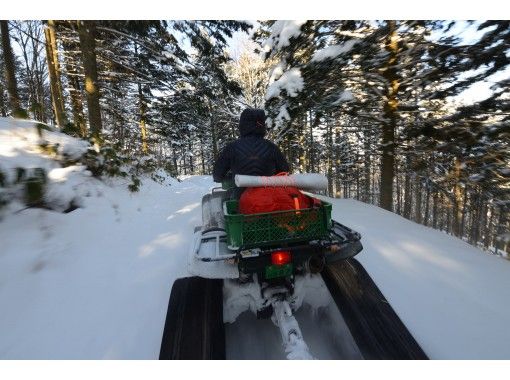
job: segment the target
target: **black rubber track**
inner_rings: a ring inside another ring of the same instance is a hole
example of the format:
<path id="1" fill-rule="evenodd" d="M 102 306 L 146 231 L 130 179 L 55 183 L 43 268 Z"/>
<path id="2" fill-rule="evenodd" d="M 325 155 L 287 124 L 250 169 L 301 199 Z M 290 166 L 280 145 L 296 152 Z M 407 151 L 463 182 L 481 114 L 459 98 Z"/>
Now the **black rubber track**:
<path id="1" fill-rule="evenodd" d="M 225 334 L 223 320 L 223 280 L 214 280 L 195 277 L 176 279 L 172 288 L 163 335 L 159 359 L 167 360 L 176 359 L 196 360 L 201 359 L 225 359 Z"/>
<path id="2" fill-rule="evenodd" d="M 328 265 L 322 274 L 324 280 L 365 360 L 366 359 L 429 359 L 402 322 L 361 264 L 354 258 L 349 259 Z"/>

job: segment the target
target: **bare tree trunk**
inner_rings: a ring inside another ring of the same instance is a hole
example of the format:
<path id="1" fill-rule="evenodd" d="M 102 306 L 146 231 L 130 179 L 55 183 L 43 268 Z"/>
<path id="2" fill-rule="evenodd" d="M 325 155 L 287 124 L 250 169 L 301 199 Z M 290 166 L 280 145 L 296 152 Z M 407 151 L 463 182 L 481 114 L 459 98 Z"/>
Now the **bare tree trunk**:
<path id="1" fill-rule="evenodd" d="M 175 149 L 176 148 L 172 147 L 172 160 L 175 172 L 177 175 L 179 172 L 178 163 L 176 154 Z"/>
<path id="2" fill-rule="evenodd" d="M 212 142 L 213 158 L 214 162 L 217 160 L 218 156 L 218 151 L 217 138 L 215 124 L 212 113 L 212 110 L 210 110 L 210 115 L 211 115 L 210 119 L 210 123 Z"/>
<path id="3" fill-rule="evenodd" d="M 402 191 L 400 182 L 400 176 L 397 170 L 395 170 L 395 175 L 396 195 L 396 210 L 395 212 L 400 215 L 402 214 L 401 203 L 401 195 Z"/>
<path id="4" fill-rule="evenodd" d="M 371 178 L 372 176 L 371 197 L 371 202 L 372 204 L 376 204 L 378 197 L 377 198 L 376 188 L 378 192 L 379 190 L 377 187 L 377 183 L 378 185 L 379 181 L 376 181 L 376 169 L 375 164 L 372 168 L 372 173 Z"/>
<path id="5" fill-rule="evenodd" d="M 87 137 L 87 128 L 83 111 L 83 107 L 81 89 L 80 83 L 78 75 L 79 75 L 76 65 L 72 60 L 71 55 L 71 51 L 76 47 L 67 42 L 63 42 L 64 54 L 64 59 L 70 90 L 69 89 L 70 94 L 73 116 L 74 125 L 82 137 Z"/>
<path id="6" fill-rule="evenodd" d="M 486 225 L 484 235 L 485 233 L 484 240 L 484 246 L 487 250 L 490 246 L 492 234 L 492 228 L 494 216 L 494 209 L 490 207 L 487 207 L 487 212 L 490 212 L 490 216 L 487 220 L 487 224 Z"/>
<path id="7" fill-rule="evenodd" d="M 437 229 L 438 209 L 438 195 L 437 190 L 435 190 L 433 196 L 433 200 L 432 219 L 432 227 L 435 229 Z"/>
<path id="8" fill-rule="evenodd" d="M 333 197 L 333 139 L 332 135 L 333 131 L 332 129 L 331 120 L 326 119 L 327 135 L 327 162 L 328 184 L 328 196 Z"/>
<path id="9" fill-rule="evenodd" d="M 451 233 L 451 215 L 450 208 L 449 199 L 447 199 L 447 197 L 443 195 L 443 204 L 445 208 L 446 218 L 445 231 L 446 229 L 447 233 Z"/>
<path id="10" fill-rule="evenodd" d="M 141 134 L 142 152 L 144 155 L 148 154 L 147 134 L 146 119 L 146 108 L 145 101 L 142 90 L 142 86 L 138 82 L 139 107 L 140 105 L 139 112 L 140 112 L 139 117 L 139 125 Z"/>
<path id="11" fill-rule="evenodd" d="M 48 20 L 48 25 L 45 30 L 47 61 L 52 99 L 56 122 L 56 124 L 62 128 L 66 125 L 66 120 L 63 96 L 62 86 L 60 78 L 60 69 L 59 64 L 54 20 Z"/>
<path id="12" fill-rule="evenodd" d="M 510 219 L 508 213 L 508 207 L 501 207 L 498 220 L 497 232 L 497 236 L 498 240 L 496 245 L 498 249 L 507 253 L 510 253 L 510 245 L 508 239 L 502 239 L 502 235 L 510 231 Z M 507 255 L 508 259 L 510 256 Z"/>
<path id="13" fill-rule="evenodd" d="M 2 117 L 6 117 L 7 115 L 7 111 L 5 107 L 4 92 L 3 86 L 1 80 L 0 82 L 0 114 Z"/>
<path id="14" fill-rule="evenodd" d="M 485 239 L 486 230 L 487 216 L 487 203 L 482 196 L 480 202 L 481 214 L 479 220 L 479 238 L 476 245 L 478 246 L 480 242 L 482 245 Z"/>
<path id="15" fill-rule="evenodd" d="M 369 150 L 370 148 L 370 142 L 366 133 L 365 132 L 364 139 L 364 178 L 363 201 L 369 204 L 370 200 L 370 185 L 371 181 L 370 174 L 370 166 L 371 166 Z"/>
<path id="16" fill-rule="evenodd" d="M 481 200 L 480 191 L 478 188 L 475 193 L 474 202 L 475 207 L 475 211 L 473 221 L 471 228 L 471 232 L 470 243 L 476 246 L 479 240 L 480 224 L 480 220 L 482 216 L 481 213 Z"/>
<path id="17" fill-rule="evenodd" d="M 404 192 L 404 199 L 403 216 L 409 220 L 411 216 L 412 206 L 412 191 L 411 176 L 409 172 L 410 165 L 411 161 L 408 153 L 405 160 L 406 164 L 405 163 L 406 171 L 405 169 Z M 417 192 L 421 192 L 421 187 Z"/>
<path id="18" fill-rule="evenodd" d="M 202 175 L 206 175 L 205 158 L 205 151 L 204 146 L 205 144 L 203 139 L 203 135 L 200 135 L 200 139 L 201 157 Z"/>
<path id="19" fill-rule="evenodd" d="M 461 167 L 459 159 L 456 157 L 454 161 L 454 177 L 453 200 L 453 220 L 452 231 L 455 236 L 461 236 L 460 227 L 460 222 L 462 218 L 461 210 L 462 198 L 462 194 L 460 184 L 460 175 Z"/>
<path id="20" fill-rule="evenodd" d="M 21 108 L 20 99 L 18 93 L 17 82 L 15 74 L 15 61 L 13 52 L 11 47 L 10 40 L 8 22 L 7 20 L 0 20 L 0 27 L 2 42 L 2 48 L 4 59 L 4 72 L 11 112 L 14 117 L 26 118 L 27 114 L 25 110 Z"/>
<path id="21" fill-rule="evenodd" d="M 340 132 L 340 126 L 338 123 L 335 127 L 335 156 L 336 157 L 335 162 L 335 197 L 339 197 L 341 196 L 345 197 L 345 192 L 341 195 L 342 185 L 340 176 L 341 172 L 341 167 L 342 161 L 341 163 L 340 146 L 341 139 Z"/>
<path id="22" fill-rule="evenodd" d="M 314 151 L 314 142 L 313 133 L 314 121 L 312 121 L 312 111 L 310 111 L 309 114 L 309 164 L 308 171 L 313 173 L 314 169 L 315 162 Z"/>
<path id="23" fill-rule="evenodd" d="M 142 87 L 141 83 L 137 83 L 139 106 L 139 125 L 141 136 L 142 154 L 148 154 L 147 137 L 146 118 L 146 108 L 145 99 L 143 95 Z M 134 45 L 135 55 L 138 56 L 138 48 L 136 42 Z"/>
<path id="24" fill-rule="evenodd" d="M 33 54 L 33 58 L 35 73 L 34 71 L 35 89 L 36 93 L 35 95 L 37 104 L 38 118 L 39 121 L 46 122 L 46 115 L 44 103 L 45 101 L 44 88 L 44 84 L 43 71 L 41 67 L 41 63 L 39 60 L 40 49 L 40 45 L 46 45 L 41 43 L 39 38 L 41 35 L 38 28 L 33 24 L 29 24 L 29 32 L 31 37 L 31 41 Z"/>
<path id="25" fill-rule="evenodd" d="M 464 188 L 462 206 L 462 214 L 460 228 L 460 234 L 461 238 L 464 235 L 466 227 L 465 228 L 467 206 L 468 192 L 468 187 L 467 184 Z"/>
<path id="26" fill-rule="evenodd" d="M 94 138 L 99 144 L 101 140 L 102 124 L 100 102 L 99 103 L 100 97 L 98 81 L 97 65 L 95 47 L 95 36 L 96 30 L 94 21 L 87 21 L 82 20 L 77 21 L 80 43 L 80 48 L 82 53 L 83 65 L 85 77 L 85 91 L 87 96 L 88 114 L 90 129 Z"/>
<path id="27" fill-rule="evenodd" d="M 422 193 L 423 189 L 422 185 L 421 180 L 417 180 L 416 182 L 415 180 L 415 192 L 416 196 L 415 200 L 416 204 L 415 213 L 415 221 L 420 224 L 424 223 L 423 222 L 422 209 Z M 409 189 L 410 193 L 412 191 L 411 186 Z M 411 215 L 411 210 L 409 210 L 409 215 Z M 427 213 L 428 213 L 428 209 L 427 209 Z M 427 220 L 426 218 L 425 221 Z M 428 208 L 428 204 L 427 207 Z"/>
<path id="28" fill-rule="evenodd" d="M 188 142 L 188 154 L 190 161 L 190 174 L 195 174 L 194 171 L 194 158 L 192 153 L 192 149 L 191 138 Z"/>
<path id="29" fill-rule="evenodd" d="M 33 119 L 37 119 L 37 100 L 35 99 L 36 93 L 34 81 L 33 71 L 31 67 L 30 62 L 28 55 L 28 48 L 27 48 L 30 37 L 26 37 L 27 33 L 18 29 L 18 33 L 17 40 L 21 50 L 25 65 L 25 69 L 28 87 L 28 110 L 33 112 Z"/>
<path id="30" fill-rule="evenodd" d="M 383 75 L 389 83 L 386 89 L 386 101 L 384 107 L 384 112 L 385 120 L 382 126 L 382 145 L 381 168 L 380 203 L 380 207 L 393 212 L 393 182 L 395 174 L 395 156 L 395 134 L 398 103 L 397 96 L 399 85 L 396 66 L 398 53 L 398 35 L 395 21 L 387 21 L 389 31 L 385 43 L 385 47 L 389 54 L 387 65 L 384 69 Z"/>
<path id="31" fill-rule="evenodd" d="M 306 169 L 306 151 L 304 147 L 305 143 L 305 135 L 304 131 L 306 123 L 306 118 L 305 121 L 300 123 L 299 130 L 299 138 L 298 142 L 299 146 L 299 163 L 300 173 L 304 173 Z"/>
<path id="32" fill-rule="evenodd" d="M 358 166 L 356 165 L 355 173 L 356 183 L 356 200 L 360 201 L 360 175 Z M 357 151 L 356 154 L 356 163 L 358 163 L 359 157 Z"/>
<path id="33" fill-rule="evenodd" d="M 429 225 L 429 219 L 430 199 L 430 185 L 427 181 L 426 185 L 425 212 L 424 219 L 422 223 L 427 226 Z M 419 206 L 417 202 L 416 212 L 418 215 L 418 207 L 419 207 L 421 212 L 421 206 Z M 421 186 L 417 185 L 416 188 L 418 192 L 421 190 Z M 419 219 L 415 218 L 416 222 Z"/>

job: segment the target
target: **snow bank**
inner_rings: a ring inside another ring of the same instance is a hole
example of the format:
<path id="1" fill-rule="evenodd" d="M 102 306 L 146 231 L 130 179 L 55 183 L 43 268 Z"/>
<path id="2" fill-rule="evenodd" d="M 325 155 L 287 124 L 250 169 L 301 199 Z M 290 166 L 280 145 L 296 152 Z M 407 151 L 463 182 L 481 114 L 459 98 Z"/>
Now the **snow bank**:
<path id="1" fill-rule="evenodd" d="M 22 120 L 0 117 L 0 164 L 10 174 L 15 168 L 20 167 L 30 168 L 41 167 L 47 169 L 51 169 L 57 166 L 54 161 L 54 157 L 44 151 L 42 147 L 46 146 L 54 148 L 57 157 L 61 159 L 76 159 L 82 156 L 90 146 L 87 142 L 56 131 L 51 127 L 39 123 L 35 121 Z"/>
<path id="2" fill-rule="evenodd" d="M 508 300 L 510 285 L 510 261 L 484 252 L 456 238 L 436 230 L 417 224 L 397 215 L 374 206 L 347 199 L 333 199 L 333 218 L 361 233 L 364 250 L 356 257 L 363 265 L 391 305 L 430 358 L 435 359 L 510 359 L 510 332 L 507 325 L 510 315 L 510 304 Z"/>
<path id="3" fill-rule="evenodd" d="M 55 168 L 49 171 L 48 176 L 49 184 L 44 195 L 45 203 L 51 206 L 52 210 L 59 211 L 65 211 L 71 205 L 78 207 L 82 207 L 84 197 L 90 197 L 100 186 L 99 180 L 92 178 L 90 171 L 86 170 L 86 167 L 81 165 L 74 165 L 64 168 Z"/>
<path id="4" fill-rule="evenodd" d="M 2 309 L 0 316 L 0 359 L 154 359 L 158 357 L 171 286 L 176 278 L 186 276 L 186 254 L 194 226 L 201 224 L 200 198 L 212 185 L 210 177 L 195 177 L 180 183 L 170 178 L 171 186 L 159 184 L 151 180 L 144 180 L 139 193 L 129 193 L 123 179 L 111 179 L 111 185 L 100 183 L 91 197 L 86 198 L 86 207 L 67 214 L 57 213 L 42 209 L 28 209 L 10 216 L 0 222 L 0 302 Z"/>
<path id="5" fill-rule="evenodd" d="M 33 169 L 42 169 L 46 176 L 47 182 L 45 186 L 44 198 L 46 205 L 57 211 L 63 211 L 68 208 L 71 203 L 78 204 L 80 198 L 88 193 L 90 189 L 87 185 L 93 184 L 89 178 L 91 174 L 84 166 L 72 165 L 62 169 L 63 163 L 68 164 L 80 158 L 89 149 L 90 144 L 83 140 L 75 138 L 57 131 L 52 127 L 33 121 L 8 118 L 0 118 L 0 170 L 5 177 L 4 193 L 10 192 L 9 199 L 21 199 L 22 195 L 21 186 L 18 182 L 19 170 L 28 171 L 27 179 Z"/>

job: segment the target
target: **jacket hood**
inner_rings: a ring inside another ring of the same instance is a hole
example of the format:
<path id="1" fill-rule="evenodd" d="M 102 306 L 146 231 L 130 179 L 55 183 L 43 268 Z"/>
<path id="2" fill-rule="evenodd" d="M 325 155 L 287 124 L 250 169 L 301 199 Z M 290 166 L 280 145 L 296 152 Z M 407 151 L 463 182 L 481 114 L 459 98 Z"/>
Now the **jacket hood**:
<path id="1" fill-rule="evenodd" d="M 253 109 L 249 108 L 244 110 L 241 114 L 239 124 L 239 130 L 241 136 L 256 135 L 263 137 L 266 133 L 265 120 L 265 115 L 264 110 L 260 109 Z"/>

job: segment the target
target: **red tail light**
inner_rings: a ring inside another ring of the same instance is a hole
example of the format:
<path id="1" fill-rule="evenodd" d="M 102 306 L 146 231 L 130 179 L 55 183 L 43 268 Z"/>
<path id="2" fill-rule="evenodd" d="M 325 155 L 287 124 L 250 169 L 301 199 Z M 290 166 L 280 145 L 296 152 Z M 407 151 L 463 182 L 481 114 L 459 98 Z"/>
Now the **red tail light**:
<path id="1" fill-rule="evenodd" d="M 287 264 L 291 262 L 291 253 L 288 251 L 276 251 L 271 254 L 271 262 L 273 265 L 277 265 L 279 266 Z"/>

